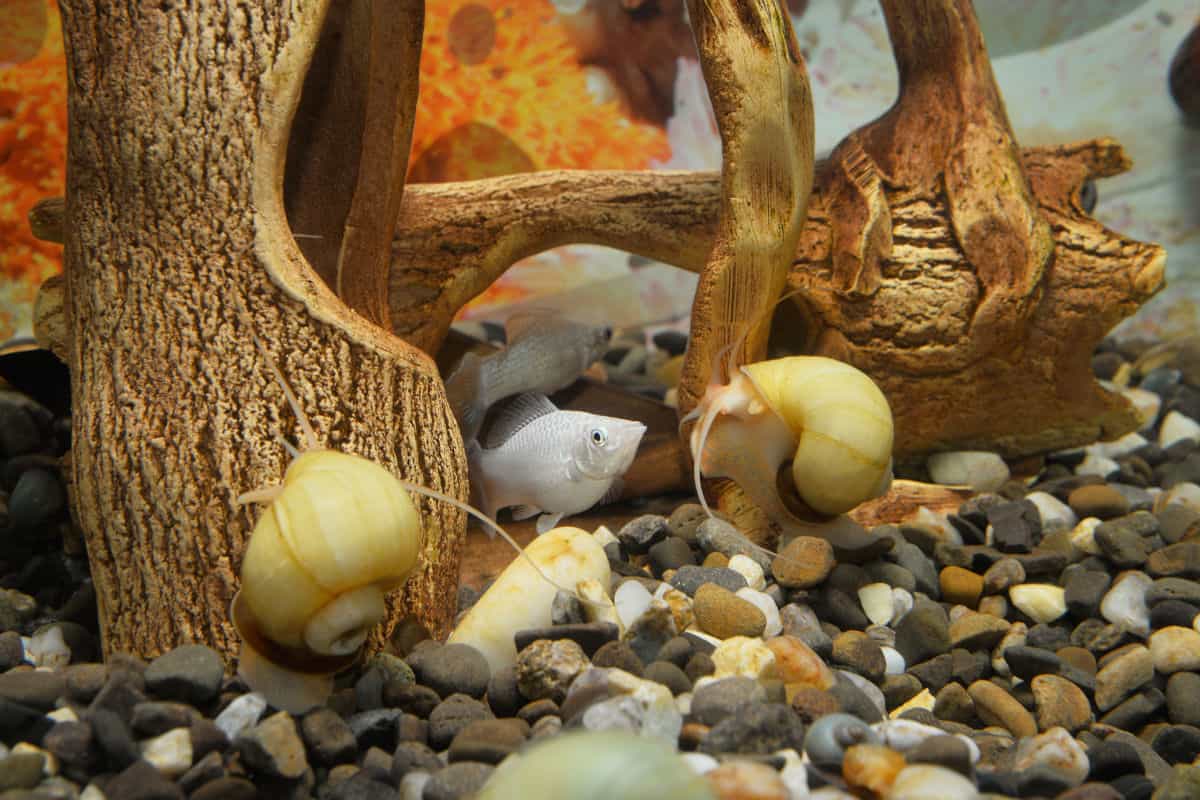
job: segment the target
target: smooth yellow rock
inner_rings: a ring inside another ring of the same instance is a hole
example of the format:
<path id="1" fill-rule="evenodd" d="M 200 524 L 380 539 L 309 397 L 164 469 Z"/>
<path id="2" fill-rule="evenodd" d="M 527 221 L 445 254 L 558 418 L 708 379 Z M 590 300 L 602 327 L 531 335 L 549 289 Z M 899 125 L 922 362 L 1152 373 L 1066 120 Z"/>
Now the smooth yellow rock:
<path id="1" fill-rule="evenodd" d="M 608 560 L 603 548 L 590 533 L 575 527 L 560 527 L 539 536 L 525 550 L 528 559 L 517 557 L 478 600 L 451 634 L 447 642 L 470 644 L 485 656 L 493 673 L 515 663 L 517 654 L 513 637 L 517 631 L 551 625 L 551 605 L 558 588 L 543 578 L 529 562 L 534 562 L 549 578 L 561 586 L 571 588 L 583 581 L 595 580 L 601 588 L 609 584 L 611 576 Z"/>
<path id="2" fill-rule="evenodd" d="M 737 636 L 726 639 L 716 647 L 711 656 L 716 669 L 714 675 L 718 678 L 739 675 L 757 679 L 777 677 L 777 663 L 775 654 L 761 639 Z"/>

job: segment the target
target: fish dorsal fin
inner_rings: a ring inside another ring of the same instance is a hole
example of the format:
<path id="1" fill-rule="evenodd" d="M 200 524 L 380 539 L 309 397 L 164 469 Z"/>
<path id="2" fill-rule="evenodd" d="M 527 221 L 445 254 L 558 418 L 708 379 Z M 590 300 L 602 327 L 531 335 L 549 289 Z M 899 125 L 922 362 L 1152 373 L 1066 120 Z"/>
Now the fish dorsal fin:
<path id="1" fill-rule="evenodd" d="M 506 342 L 509 347 L 517 340 L 533 331 L 539 326 L 556 319 L 558 315 L 553 310 L 533 308 L 521 311 L 509 317 L 505 323 Z"/>
<path id="2" fill-rule="evenodd" d="M 486 436 L 485 447 L 491 449 L 501 446 L 527 425 L 539 418 L 558 410 L 545 395 L 534 393 L 524 393 L 504 402 L 491 427 Z"/>

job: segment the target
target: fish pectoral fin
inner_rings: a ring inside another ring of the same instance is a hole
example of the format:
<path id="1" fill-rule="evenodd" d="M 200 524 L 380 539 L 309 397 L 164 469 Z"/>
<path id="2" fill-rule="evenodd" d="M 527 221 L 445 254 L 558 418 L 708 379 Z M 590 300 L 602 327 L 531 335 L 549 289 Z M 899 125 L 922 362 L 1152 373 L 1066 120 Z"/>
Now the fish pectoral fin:
<path id="1" fill-rule="evenodd" d="M 555 528 L 564 515 L 563 513 L 547 513 L 540 516 L 537 521 L 536 526 L 537 533 L 541 535 Z"/>
<path id="2" fill-rule="evenodd" d="M 512 512 L 513 519 L 519 521 L 531 518 L 543 512 L 539 507 L 531 505 L 521 505 L 515 507 Z"/>

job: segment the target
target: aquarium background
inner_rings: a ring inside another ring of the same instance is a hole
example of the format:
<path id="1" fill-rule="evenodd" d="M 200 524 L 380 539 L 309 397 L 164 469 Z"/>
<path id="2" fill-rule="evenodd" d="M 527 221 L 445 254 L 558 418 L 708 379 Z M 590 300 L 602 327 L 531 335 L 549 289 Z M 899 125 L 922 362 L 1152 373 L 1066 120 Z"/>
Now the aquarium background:
<path id="1" fill-rule="evenodd" d="M 462 180 L 542 169 L 719 169 L 720 147 L 681 0 L 429 0 L 409 179 L 416 182 Z M 1200 331 L 1200 130 L 1187 127 L 1167 91 L 1166 76 L 1172 54 L 1200 19 L 1195 0 L 976 0 L 976 8 L 1018 142 L 1026 146 L 1110 136 L 1120 141 L 1134 161 L 1132 172 L 1100 182 L 1096 218 L 1127 237 L 1161 243 L 1167 250 L 1169 287 L 1125 328 Z M 0 342 L 30 336 L 32 300 L 41 281 L 61 270 L 61 247 L 33 239 L 25 219 L 37 200 L 64 193 L 66 135 L 66 70 L 55 0 L 0 0 Z M 898 82 L 877 0 L 789 0 L 787 4 L 810 72 L 815 102 L 818 154 L 829 151 L 846 133 L 880 115 L 895 97 Z M 578 307 L 580 292 L 609 298 L 616 325 L 676 320 L 687 313 L 696 276 L 605 248 L 571 245 L 524 260 L 463 311 L 464 318 L 502 318 L 511 306 L 532 299 Z"/>

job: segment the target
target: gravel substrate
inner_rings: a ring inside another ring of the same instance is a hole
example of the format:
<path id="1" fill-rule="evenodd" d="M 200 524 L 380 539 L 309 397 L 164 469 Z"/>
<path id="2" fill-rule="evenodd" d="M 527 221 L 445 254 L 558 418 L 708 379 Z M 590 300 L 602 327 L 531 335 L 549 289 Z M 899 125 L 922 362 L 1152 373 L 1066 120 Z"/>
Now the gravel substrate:
<path id="1" fill-rule="evenodd" d="M 1200 407 L 1200 351 L 1182 350 L 1144 358 L 1145 375 L 1132 366 L 1142 349 L 1107 347 L 1094 358 L 1098 375 L 1126 388 L 1151 420 L 1139 435 L 1048 457 L 1036 478 L 1019 482 L 988 455 L 960 454 L 930 464 L 930 472 L 987 486 L 948 516 L 927 512 L 911 524 L 876 528 L 891 548 L 866 563 L 839 563 L 824 540 L 801 537 L 776 560 L 763 556 L 722 520 L 708 520 L 694 502 L 593 534 L 610 559 L 613 607 L 605 614 L 563 593 L 554 598 L 547 625 L 515 633 L 516 663 L 494 671 L 483 653 L 468 645 L 422 642 L 405 655 L 378 654 L 341 678 L 327 706 L 297 717 L 275 710 L 225 671 L 219 654 L 203 646 L 181 647 L 148 663 L 120 653 L 98 664 L 94 602 L 78 537 L 71 534 L 57 458 L 67 447 L 68 426 L 24 397 L 0 393 L 0 486 L 7 495 L 8 519 L 0 543 L 0 798 L 410 798 L 452 800 L 478 792 L 502 761 L 509 773 L 534 760 L 529 744 L 577 730 L 634 732 L 674 747 L 714 797 L 729 798 L 1129 798 L 1200 799 Z M 462 588 L 462 611 L 479 601 L 478 592 Z M 595 748 L 621 748 L 620 738 L 601 737 Z M 696 795 L 664 788 L 663 800 Z"/>

